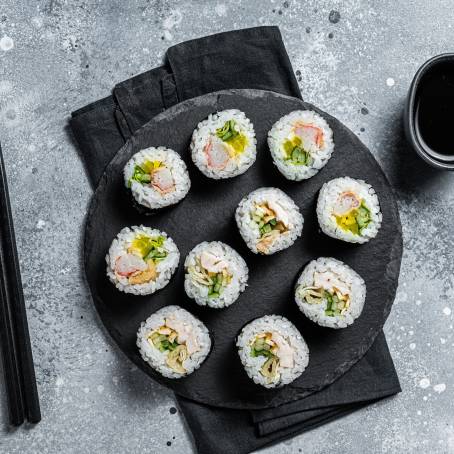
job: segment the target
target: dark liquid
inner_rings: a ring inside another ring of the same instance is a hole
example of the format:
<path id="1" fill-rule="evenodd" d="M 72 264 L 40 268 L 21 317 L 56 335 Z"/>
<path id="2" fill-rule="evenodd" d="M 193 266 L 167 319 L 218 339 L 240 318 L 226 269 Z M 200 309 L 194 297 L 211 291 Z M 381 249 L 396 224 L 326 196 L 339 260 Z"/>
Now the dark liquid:
<path id="1" fill-rule="evenodd" d="M 416 103 L 415 120 L 416 132 L 421 143 L 428 153 L 442 160 L 454 160 L 454 62 L 440 62 L 432 67 L 421 80 L 416 94 Z"/>

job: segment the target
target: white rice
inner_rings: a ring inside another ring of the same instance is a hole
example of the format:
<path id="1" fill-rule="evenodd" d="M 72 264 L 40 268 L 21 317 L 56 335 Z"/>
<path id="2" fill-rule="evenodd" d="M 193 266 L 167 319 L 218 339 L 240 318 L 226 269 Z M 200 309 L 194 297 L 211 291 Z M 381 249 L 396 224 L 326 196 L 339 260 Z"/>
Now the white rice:
<path id="1" fill-rule="evenodd" d="M 295 292 L 295 301 L 302 312 L 311 320 L 321 326 L 332 328 L 344 328 L 352 324 L 360 315 L 364 306 L 366 295 L 366 286 L 362 277 L 346 264 L 333 258 L 321 257 L 310 262 L 305 268 L 298 279 Z M 328 303 L 325 297 L 318 303 L 312 304 L 308 303 L 302 294 L 302 289 L 306 287 L 314 287 L 314 273 L 322 273 L 329 281 L 343 286 L 348 292 L 350 306 L 348 307 L 343 315 L 333 315 L 329 316 L 325 314 Z"/>
<path id="2" fill-rule="evenodd" d="M 376 193 L 372 186 L 362 180 L 358 180 L 348 177 L 341 177 L 332 180 L 324 184 L 321 189 L 318 197 L 317 208 L 317 216 L 320 227 L 325 234 L 331 237 L 348 242 L 355 243 L 365 243 L 376 236 L 381 226 L 382 218 L 379 201 Z M 339 196 L 346 192 L 353 192 L 358 198 L 363 200 L 370 212 L 371 222 L 358 234 L 351 232 L 340 227 L 333 212 L 334 207 Z"/>
<path id="3" fill-rule="evenodd" d="M 120 291 L 137 295 L 146 295 L 151 294 L 161 289 L 167 285 L 178 266 L 180 254 L 176 245 L 172 239 L 164 232 L 144 226 L 133 226 L 130 228 L 126 227 L 121 230 L 110 246 L 109 251 L 106 257 L 107 267 L 107 275 L 111 281 Z M 115 266 L 118 259 L 125 254 L 136 236 L 141 234 L 152 237 L 163 236 L 165 240 L 162 247 L 167 251 L 167 255 L 163 260 L 156 262 L 157 279 L 146 283 L 133 285 L 129 283 L 127 276 L 121 276 L 115 272 Z"/>
<path id="4" fill-rule="evenodd" d="M 287 214 L 289 220 L 288 231 L 281 233 L 268 249 L 265 255 L 269 255 L 287 248 L 292 245 L 302 232 L 304 219 L 297 206 L 292 199 L 279 189 L 270 187 L 271 188 L 260 188 L 252 192 L 241 200 L 236 210 L 235 216 L 237 225 L 241 235 L 249 248 L 255 253 L 262 253 L 256 248 L 261 238 L 261 236 L 258 224 L 252 219 L 251 212 L 254 208 L 256 204 L 264 203 L 270 201 L 280 206 Z"/>
<path id="5" fill-rule="evenodd" d="M 186 271 L 184 284 L 186 293 L 190 298 L 194 299 L 197 304 L 214 308 L 221 308 L 229 306 L 235 302 L 246 287 L 248 278 L 248 268 L 243 258 L 232 248 L 228 245 L 218 241 L 212 242 L 203 242 L 199 244 L 190 252 L 186 258 L 184 266 Z M 223 287 L 218 297 L 209 297 L 209 287 L 194 279 L 194 277 L 188 270 L 189 267 L 194 268 L 200 273 L 200 266 L 196 261 L 203 252 L 209 252 L 228 264 L 227 271 L 233 277 L 227 285 Z"/>
<path id="6" fill-rule="evenodd" d="M 267 388 L 273 388 L 282 386 L 290 383 L 300 376 L 308 365 L 309 359 L 309 351 L 307 345 L 302 336 L 295 326 L 288 320 L 282 316 L 274 315 L 267 315 L 251 322 L 245 326 L 238 337 L 237 342 L 238 352 L 242 363 L 248 375 L 254 382 Z M 260 370 L 267 358 L 263 356 L 251 357 L 251 347 L 257 335 L 264 332 L 275 332 L 282 336 L 288 343 L 293 350 L 293 367 L 278 367 L 278 372 L 274 381 L 269 383 L 267 378 L 262 374 Z"/>
<path id="7" fill-rule="evenodd" d="M 256 158 L 256 140 L 253 125 L 243 112 L 235 109 L 230 109 L 210 114 L 208 118 L 199 123 L 193 134 L 190 146 L 193 160 L 195 164 L 203 174 L 210 178 L 217 179 L 229 178 L 237 176 L 244 173 L 252 166 Z M 216 130 L 223 127 L 227 120 L 234 120 L 236 124 L 236 130 L 246 136 L 247 140 L 247 145 L 243 152 L 236 157 L 229 160 L 225 168 L 221 169 L 216 169 L 209 166 L 207 156 L 204 149 L 209 139 L 219 142 L 223 142 L 216 136 Z"/>
<path id="8" fill-rule="evenodd" d="M 278 169 L 287 179 L 299 181 L 310 178 L 326 165 L 331 156 L 334 149 L 333 134 L 331 129 L 325 119 L 315 112 L 307 110 L 294 111 L 279 119 L 268 133 L 268 143 L 274 163 Z M 292 138 L 294 129 L 296 123 L 302 123 L 309 126 L 314 126 L 323 130 L 323 144 L 320 146 L 314 143 L 309 142 L 301 145 L 304 150 L 309 153 L 313 161 L 310 165 L 297 164 L 293 163 L 291 159 L 288 159 L 283 147 L 285 140 Z"/>
<path id="9" fill-rule="evenodd" d="M 191 185 L 186 165 L 178 153 L 170 149 L 161 146 L 156 148 L 152 147 L 142 150 L 132 156 L 124 168 L 124 179 L 126 187 L 130 188 L 134 198 L 139 204 L 151 209 L 157 209 L 175 204 L 182 200 L 187 194 Z M 161 192 L 151 184 L 147 183 L 142 183 L 132 179 L 136 165 L 140 167 L 147 161 L 157 161 L 163 163 L 166 168 L 170 171 L 174 181 L 174 190 L 166 193 Z"/>
<path id="10" fill-rule="evenodd" d="M 199 368 L 210 352 L 211 346 L 211 341 L 208 329 L 203 323 L 183 308 L 174 305 L 164 307 L 153 314 L 145 321 L 141 325 L 137 334 L 137 345 L 140 351 L 142 358 L 153 368 L 165 377 L 170 378 L 180 378 L 188 375 Z M 165 320 L 170 317 L 174 317 L 179 320 L 190 326 L 195 333 L 199 350 L 190 355 L 181 365 L 186 369 L 186 373 L 182 374 L 175 371 L 166 364 L 166 359 L 169 351 L 162 352 L 148 341 L 149 334 L 165 324 Z"/>

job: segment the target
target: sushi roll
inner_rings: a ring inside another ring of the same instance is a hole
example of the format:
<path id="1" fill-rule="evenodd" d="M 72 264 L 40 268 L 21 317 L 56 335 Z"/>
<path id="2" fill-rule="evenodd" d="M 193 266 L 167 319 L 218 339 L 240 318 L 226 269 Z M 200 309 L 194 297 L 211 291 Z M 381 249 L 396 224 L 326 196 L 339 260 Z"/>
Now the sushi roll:
<path id="1" fill-rule="evenodd" d="M 363 309 L 366 296 L 366 286 L 362 277 L 346 264 L 333 258 L 322 257 L 310 262 L 305 268 L 298 279 L 295 292 L 295 300 L 301 311 L 311 320 L 321 326 L 332 328 L 344 328 L 352 324 L 360 315 Z"/>
<path id="2" fill-rule="evenodd" d="M 244 327 L 237 339 L 238 352 L 242 363 L 248 375 L 254 382 L 267 388 L 281 387 L 292 382 L 302 374 L 309 362 L 309 351 L 306 343 L 297 329 L 290 321 L 283 317 L 275 315 L 267 315 L 251 322 Z"/>
<path id="3" fill-rule="evenodd" d="M 333 134 L 327 122 L 318 114 L 309 110 L 301 110 L 292 112 L 278 120 L 268 133 L 268 143 L 274 164 L 287 179 L 299 181 L 310 178 L 326 165 L 334 149 Z"/>
<path id="4" fill-rule="evenodd" d="M 186 196 L 190 188 L 190 180 L 186 165 L 178 153 L 170 149 L 163 147 L 151 147 L 140 151 L 132 156 L 124 168 L 124 179 L 126 187 L 130 189 L 135 201 L 148 209 L 153 210 L 176 204 Z"/>
<path id="5" fill-rule="evenodd" d="M 214 242 L 204 242 L 197 245 L 187 256 L 185 262 L 185 281 L 184 285 L 186 293 L 190 298 L 194 299 L 197 304 L 214 308 L 221 308 L 226 307 L 234 303 L 245 289 L 247 284 L 248 276 L 248 268 L 242 257 L 231 247 L 221 242 L 216 241 Z"/>
<path id="6" fill-rule="evenodd" d="M 247 171 L 256 160 L 256 140 L 253 125 L 243 112 L 235 109 L 231 109 L 218 112 L 199 123 L 193 134 L 190 146 L 193 161 L 200 171 L 209 178 L 220 179 L 235 177 Z"/>
<path id="7" fill-rule="evenodd" d="M 180 254 L 175 242 L 164 232 L 144 226 L 135 226 L 122 229 L 112 243 L 106 257 L 107 267 L 107 275 L 111 281 L 120 291 L 137 295 L 146 295 L 151 294 L 166 286 L 178 266 Z"/>
<path id="8" fill-rule="evenodd" d="M 141 324 L 137 334 L 137 345 L 143 360 L 159 373 L 165 377 L 174 379 L 186 376 L 198 369 L 209 354 L 211 347 L 211 341 L 208 330 L 203 323 L 183 308 L 174 305 L 164 307 L 153 314 Z"/>
<path id="9" fill-rule="evenodd" d="M 269 255 L 287 248 L 292 245 L 302 232 L 303 224 L 304 219 L 297 206 L 292 199 L 279 189 L 275 188 L 261 188 L 254 191 L 242 199 L 237 208 L 235 216 L 240 233 L 249 248 L 255 253 Z"/>
<path id="10" fill-rule="evenodd" d="M 365 243 L 376 236 L 381 225 L 382 217 L 378 198 L 373 188 L 365 182 L 348 177 L 340 177 L 332 180 L 324 184 L 320 191 L 317 204 L 317 216 L 320 227 L 325 234 L 331 237 L 351 243 Z"/>

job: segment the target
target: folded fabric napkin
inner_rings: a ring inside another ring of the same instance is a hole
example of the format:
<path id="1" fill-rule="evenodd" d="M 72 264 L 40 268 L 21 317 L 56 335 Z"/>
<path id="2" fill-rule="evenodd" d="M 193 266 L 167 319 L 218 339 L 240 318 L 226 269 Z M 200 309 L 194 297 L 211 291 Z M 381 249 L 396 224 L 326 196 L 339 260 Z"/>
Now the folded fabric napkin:
<path id="1" fill-rule="evenodd" d="M 207 93 L 224 89 L 241 88 L 251 88 L 275 91 L 287 95 L 302 98 L 279 31 L 278 27 L 258 27 L 219 34 L 178 44 L 167 51 L 165 64 L 115 86 L 112 95 L 76 111 L 72 114 L 71 127 L 80 148 L 91 183 L 95 187 L 105 167 L 116 152 L 134 132 L 163 110 L 181 101 Z M 347 372 L 333 384 L 303 399 L 274 408 L 259 410 L 235 410 L 208 406 L 177 396 L 180 408 L 193 435 L 198 452 L 204 454 L 242 454 L 295 435 L 345 415 L 368 404 L 401 391 L 398 378 L 383 333 L 380 333 L 367 353 Z"/>

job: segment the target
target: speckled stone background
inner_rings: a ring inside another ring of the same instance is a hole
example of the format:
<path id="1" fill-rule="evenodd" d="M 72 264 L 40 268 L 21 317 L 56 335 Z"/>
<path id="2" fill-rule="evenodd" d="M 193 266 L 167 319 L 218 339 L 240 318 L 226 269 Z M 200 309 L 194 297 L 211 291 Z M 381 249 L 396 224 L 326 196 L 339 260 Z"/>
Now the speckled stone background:
<path id="1" fill-rule="evenodd" d="M 81 269 L 82 226 L 91 192 L 82 164 L 66 127 L 70 111 L 108 94 L 115 83 L 160 64 L 166 47 L 181 41 L 220 31 L 265 24 L 279 25 L 305 99 L 339 118 L 369 146 L 396 190 L 403 226 L 405 249 L 397 298 L 385 331 L 404 391 L 400 394 L 342 419 L 262 451 L 266 453 L 396 453 L 409 452 L 454 453 L 453 299 L 454 261 L 454 175 L 433 170 L 419 160 L 405 144 L 400 119 L 406 90 L 417 67 L 432 55 L 454 50 L 453 6 L 450 0 L 426 1 L 272 1 L 268 0 L 208 1 L 111 0 L 105 2 L 76 0 L 0 0 L 0 132 L 8 175 L 44 421 L 34 428 L 8 429 L 4 389 L 0 379 L 0 453 L 192 453 L 192 442 L 170 393 L 132 366 L 106 336 L 92 305 Z"/>

